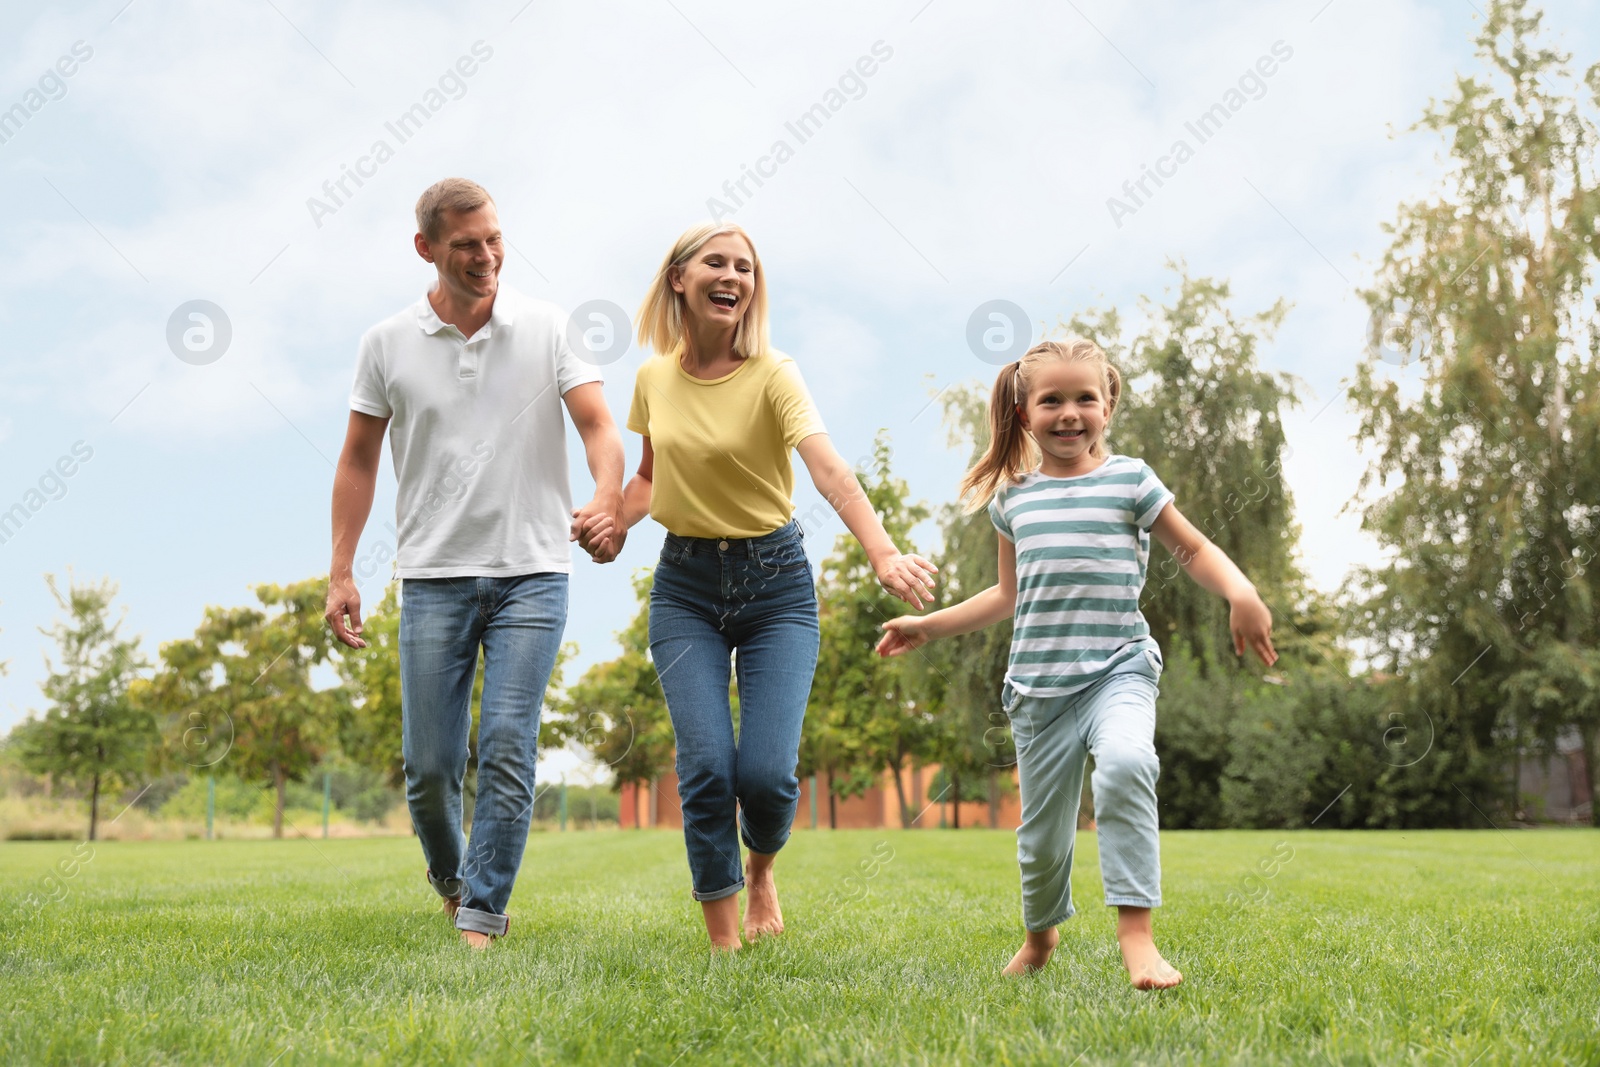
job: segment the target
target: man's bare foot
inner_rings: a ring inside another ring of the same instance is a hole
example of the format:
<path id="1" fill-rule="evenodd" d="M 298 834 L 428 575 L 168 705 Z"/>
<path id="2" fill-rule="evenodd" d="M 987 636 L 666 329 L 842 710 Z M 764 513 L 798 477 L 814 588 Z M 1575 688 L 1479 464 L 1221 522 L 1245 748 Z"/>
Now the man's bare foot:
<path id="1" fill-rule="evenodd" d="M 727 952 L 738 951 L 742 946 L 739 935 L 738 894 L 732 895 L 715 900 L 701 902 L 708 936 L 714 949 Z"/>
<path id="2" fill-rule="evenodd" d="M 1157 949 L 1153 940 L 1151 920 L 1151 909 L 1119 906 L 1117 937 L 1132 985 L 1141 990 L 1165 989 L 1178 985 L 1182 980 L 1182 974 L 1168 963 Z"/>
<path id="3" fill-rule="evenodd" d="M 750 852 L 746 875 L 746 888 L 747 896 L 743 926 L 744 938 L 750 942 L 764 936 L 774 936 L 783 932 L 784 928 L 772 869 L 775 856 Z"/>
<path id="4" fill-rule="evenodd" d="M 1055 927 L 1042 931 L 1028 931 L 1025 936 L 1025 942 L 1002 972 L 1005 976 L 1021 975 L 1041 970 L 1048 962 L 1059 942 L 1059 935 Z"/>
<path id="5" fill-rule="evenodd" d="M 494 936 L 476 931 L 463 929 L 459 931 L 462 941 L 477 951 L 483 951 L 489 948 L 494 940 Z"/>

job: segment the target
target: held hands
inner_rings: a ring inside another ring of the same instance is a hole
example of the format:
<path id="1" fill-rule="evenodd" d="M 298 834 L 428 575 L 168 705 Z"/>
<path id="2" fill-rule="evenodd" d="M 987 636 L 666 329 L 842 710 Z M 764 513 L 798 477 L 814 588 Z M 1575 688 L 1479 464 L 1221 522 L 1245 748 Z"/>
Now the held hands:
<path id="1" fill-rule="evenodd" d="M 932 588 L 935 582 L 933 575 L 937 572 L 937 567 L 918 555 L 896 553 L 872 564 L 882 588 L 921 611 L 925 600 L 931 603 L 933 598 Z"/>
<path id="2" fill-rule="evenodd" d="M 597 496 L 583 507 L 574 510 L 569 539 L 578 541 L 581 548 L 590 554 L 594 562 L 603 564 L 616 559 L 625 543 L 627 531 L 618 518 L 621 508 L 620 496 Z"/>
<path id="3" fill-rule="evenodd" d="M 367 642 L 359 636 L 362 626 L 360 611 L 360 595 L 352 577 L 331 578 L 326 603 L 325 618 L 331 626 L 336 638 L 347 646 L 358 649 L 367 647 Z"/>
<path id="4" fill-rule="evenodd" d="M 1255 651 L 1266 666 L 1271 666 L 1279 659 L 1270 639 L 1271 623 L 1271 613 L 1255 590 L 1251 589 L 1230 599 L 1230 626 L 1236 655 L 1243 656 L 1246 644 Z"/>
<path id="5" fill-rule="evenodd" d="M 899 655 L 924 645 L 932 638 L 925 627 L 925 619 L 914 616 L 903 616 L 887 620 L 881 627 L 885 632 L 874 650 L 882 657 Z"/>

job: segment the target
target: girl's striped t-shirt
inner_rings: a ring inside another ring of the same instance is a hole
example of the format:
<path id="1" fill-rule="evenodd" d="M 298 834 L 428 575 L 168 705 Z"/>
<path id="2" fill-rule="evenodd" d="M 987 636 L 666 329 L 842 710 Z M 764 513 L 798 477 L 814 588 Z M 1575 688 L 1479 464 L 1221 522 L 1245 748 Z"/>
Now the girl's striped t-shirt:
<path id="1" fill-rule="evenodd" d="M 1089 474 L 1060 478 L 1033 471 L 997 492 L 988 509 L 996 529 L 1015 545 L 1018 586 L 1007 680 L 1015 691 L 1028 696 L 1066 696 L 1094 684 L 1127 659 L 1158 647 L 1138 606 L 1149 557 L 1149 529 L 1173 495 L 1144 461 L 1115 453 Z"/>

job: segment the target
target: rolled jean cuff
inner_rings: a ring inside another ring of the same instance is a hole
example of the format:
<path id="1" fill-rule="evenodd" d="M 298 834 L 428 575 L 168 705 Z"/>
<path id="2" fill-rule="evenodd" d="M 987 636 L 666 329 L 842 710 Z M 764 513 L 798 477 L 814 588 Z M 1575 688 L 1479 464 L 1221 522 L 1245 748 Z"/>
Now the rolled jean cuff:
<path id="1" fill-rule="evenodd" d="M 740 879 L 737 883 L 725 889 L 703 893 L 692 890 L 692 895 L 697 901 L 704 902 L 722 899 L 739 893 L 745 886 L 744 880 Z"/>
<path id="2" fill-rule="evenodd" d="M 509 917 L 491 912 L 461 906 L 456 913 L 455 924 L 457 928 L 496 936 L 505 936 L 509 926 Z"/>
<path id="3" fill-rule="evenodd" d="M 1025 921 L 1025 930 L 1036 933 L 1052 929 L 1070 920 L 1076 913 L 1075 907 L 1070 906 L 1056 918 L 1050 921 L 1036 925 L 1030 924 Z"/>
<path id="4" fill-rule="evenodd" d="M 440 896 L 448 899 L 460 897 L 465 891 L 465 881 L 460 878 L 449 878 L 441 879 L 433 876 L 430 869 L 427 873 L 428 881 Z"/>
<path id="5" fill-rule="evenodd" d="M 1126 906 L 1150 908 L 1161 907 L 1161 901 L 1159 897 L 1119 896 L 1108 896 L 1104 899 L 1106 906 Z"/>
<path id="6" fill-rule="evenodd" d="M 758 841 L 753 838 L 746 827 L 741 827 L 741 840 L 747 849 L 762 855 L 775 855 L 786 845 L 791 835 L 787 830 L 779 836 L 772 839 Z"/>

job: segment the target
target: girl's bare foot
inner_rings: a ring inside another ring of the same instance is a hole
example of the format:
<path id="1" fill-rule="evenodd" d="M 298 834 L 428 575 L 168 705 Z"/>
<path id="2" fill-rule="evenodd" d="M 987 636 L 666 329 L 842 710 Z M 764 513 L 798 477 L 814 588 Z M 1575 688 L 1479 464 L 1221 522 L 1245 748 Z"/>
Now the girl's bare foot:
<path id="1" fill-rule="evenodd" d="M 1182 974 L 1168 963 L 1157 949 L 1152 938 L 1151 909 L 1119 905 L 1117 934 L 1124 961 L 1133 985 L 1140 990 L 1166 989 L 1177 985 L 1182 981 Z"/>
<path id="2" fill-rule="evenodd" d="M 742 946 L 739 935 L 738 895 L 734 894 L 715 900 L 701 902 L 708 936 L 714 949 L 737 952 Z"/>
<path id="3" fill-rule="evenodd" d="M 775 855 L 749 852 L 746 876 L 746 888 L 747 896 L 743 928 L 745 940 L 754 941 L 760 937 L 781 934 L 784 928 L 772 869 Z"/>
<path id="4" fill-rule="evenodd" d="M 1059 935 L 1055 927 L 1042 931 L 1028 931 L 1025 936 L 1025 942 L 1002 972 L 1003 975 L 1022 975 L 1042 969 L 1048 962 L 1059 942 Z"/>
<path id="5" fill-rule="evenodd" d="M 491 935 L 476 931 L 463 929 L 459 931 L 462 941 L 477 951 L 483 951 L 489 948 L 494 939 Z"/>

